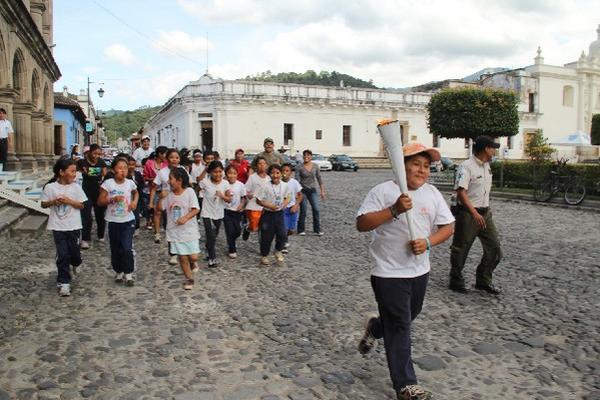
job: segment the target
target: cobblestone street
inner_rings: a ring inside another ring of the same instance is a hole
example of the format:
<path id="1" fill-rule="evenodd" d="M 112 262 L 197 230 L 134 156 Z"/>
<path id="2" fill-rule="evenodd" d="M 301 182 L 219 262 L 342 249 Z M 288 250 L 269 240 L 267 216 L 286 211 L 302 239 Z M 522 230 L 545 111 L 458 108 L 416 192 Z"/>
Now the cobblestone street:
<path id="1" fill-rule="evenodd" d="M 209 271 L 204 264 L 196 276 L 196 287 L 188 293 L 181 288 L 183 277 L 179 267 L 167 265 L 166 244 L 154 245 L 150 232 L 142 230 L 135 243 L 138 268 L 136 285 L 132 288 L 114 284 L 107 244 L 96 242 L 82 254 L 85 262 L 76 278 L 71 298 L 59 298 L 55 286 L 54 243 L 47 233 L 37 240 L 13 239 L 5 243 L 1 258 L 0 289 L 0 399 L 175 399 L 179 400 L 310 399 L 394 399 L 382 342 L 365 358 L 355 350 L 366 316 L 377 309 L 369 280 L 368 234 L 357 233 L 354 224 L 356 211 L 370 187 L 391 177 L 391 171 L 324 172 L 328 197 L 322 207 L 324 236 L 294 236 L 284 266 L 260 267 L 256 235 L 239 245 L 237 260 L 227 259 L 223 232 L 218 241 L 219 268 Z M 600 399 L 600 214 L 589 212 L 492 199 L 494 218 L 501 236 L 504 258 L 496 270 L 495 282 L 504 292 L 499 298 L 472 289 L 467 296 L 448 290 L 449 242 L 432 250 L 432 272 L 424 307 L 413 328 L 413 354 L 420 383 L 440 399 Z M 469 286 L 473 284 L 481 247 L 477 241 L 464 270 Z"/>

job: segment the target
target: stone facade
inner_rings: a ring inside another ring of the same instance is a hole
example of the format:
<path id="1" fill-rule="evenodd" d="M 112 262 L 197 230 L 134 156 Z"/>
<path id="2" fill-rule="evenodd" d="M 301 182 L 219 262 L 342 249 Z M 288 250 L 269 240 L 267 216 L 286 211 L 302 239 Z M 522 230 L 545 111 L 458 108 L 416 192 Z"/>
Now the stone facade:
<path id="1" fill-rule="evenodd" d="M 53 37 L 52 0 L 0 0 L 0 107 L 7 109 L 8 119 L 12 122 L 15 133 L 12 144 L 9 149 L 9 158 L 6 169 L 30 169 L 45 168 L 53 162 L 55 154 L 54 147 L 53 114 L 53 83 L 60 78 L 60 72 L 51 52 Z"/>

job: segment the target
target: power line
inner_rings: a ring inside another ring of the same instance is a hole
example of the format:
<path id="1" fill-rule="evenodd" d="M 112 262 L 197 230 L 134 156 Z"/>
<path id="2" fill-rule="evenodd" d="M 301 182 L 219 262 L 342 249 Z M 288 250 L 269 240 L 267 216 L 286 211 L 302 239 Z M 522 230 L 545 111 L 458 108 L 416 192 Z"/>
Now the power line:
<path id="1" fill-rule="evenodd" d="M 95 0 L 90 0 L 97 6 L 103 10 L 108 14 L 127 27 L 139 35 L 147 40 L 151 43 L 154 44 L 170 54 L 182 58 L 199 66 L 203 65 L 199 61 L 195 60 L 184 55 L 163 45 L 159 42 L 155 42 L 152 38 L 139 30 L 124 20 L 107 8 Z M 208 40 L 206 43 L 208 49 Z"/>

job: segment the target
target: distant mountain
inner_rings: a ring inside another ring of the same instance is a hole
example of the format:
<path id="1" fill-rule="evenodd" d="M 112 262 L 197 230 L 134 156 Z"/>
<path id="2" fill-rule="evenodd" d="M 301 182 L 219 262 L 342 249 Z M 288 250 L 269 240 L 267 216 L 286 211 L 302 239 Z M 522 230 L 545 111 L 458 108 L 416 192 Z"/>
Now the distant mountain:
<path id="1" fill-rule="evenodd" d="M 461 79 L 462 81 L 469 82 L 478 82 L 480 79 L 482 75 L 491 74 L 507 71 L 510 69 L 508 68 L 501 67 L 497 67 L 495 68 L 485 68 Z"/>
<path id="2" fill-rule="evenodd" d="M 335 86 L 340 86 L 341 82 L 346 86 L 361 88 L 378 88 L 374 85 L 372 80 L 367 81 L 345 74 L 334 71 L 322 71 L 318 73 L 312 70 L 308 70 L 302 73 L 290 72 L 284 72 L 273 75 L 271 71 L 263 72 L 259 74 L 245 77 L 244 80 L 268 82 L 294 83 L 308 85 Z"/>
<path id="3" fill-rule="evenodd" d="M 150 118 L 160 110 L 162 106 L 143 106 L 135 110 L 129 111 L 116 110 L 112 109 L 104 112 L 106 113 L 102 118 L 103 125 L 110 144 L 115 144 L 118 138 L 129 138 L 134 132 L 138 132 Z"/>

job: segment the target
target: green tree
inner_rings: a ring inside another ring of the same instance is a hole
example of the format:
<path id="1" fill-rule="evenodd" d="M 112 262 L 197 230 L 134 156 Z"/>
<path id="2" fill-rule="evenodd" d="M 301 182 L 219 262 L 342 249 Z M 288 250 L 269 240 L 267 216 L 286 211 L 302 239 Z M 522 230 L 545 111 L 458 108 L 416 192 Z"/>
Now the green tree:
<path id="1" fill-rule="evenodd" d="M 600 114 L 594 114 L 592 118 L 591 131 L 591 144 L 596 145 L 600 145 Z"/>
<path id="2" fill-rule="evenodd" d="M 330 72 L 326 71 L 321 71 L 317 74 L 314 70 L 308 70 L 302 73 L 290 72 L 284 72 L 273 75 L 270 71 L 263 72 L 255 75 L 245 77 L 244 79 L 253 81 L 270 82 L 292 83 L 310 85 L 333 86 L 339 86 L 342 80 L 345 86 L 364 88 L 377 88 L 371 79 L 367 81 L 345 74 L 334 71 Z"/>
<path id="3" fill-rule="evenodd" d="M 548 143 L 548 139 L 544 137 L 542 130 L 538 130 L 530 136 L 530 140 L 526 143 L 525 152 L 531 161 L 535 163 L 542 163 L 546 161 L 550 160 L 552 155 L 556 150 L 551 147 Z"/>
<path id="4" fill-rule="evenodd" d="M 161 106 L 151 107 L 146 105 L 135 110 L 128 111 L 110 110 L 105 117 L 102 118 L 103 124 L 109 143 L 115 145 L 118 138 L 129 138 L 132 133 L 138 132 L 153 115 L 160 110 Z"/>
<path id="5" fill-rule="evenodd" d="M 487 135 L 492 137 L 513 136 L 518 133 L 519 119 L 517 107 L 518 99 L 513 92 L 504 90 L 488 88 L 483 89 L 464 87 L 445 89 L 436 93 L 432 96 L 427 106 L 428 114 L 428 125 L 431 133 L 447 138 L 475 138 L 480 135 Z"/>

